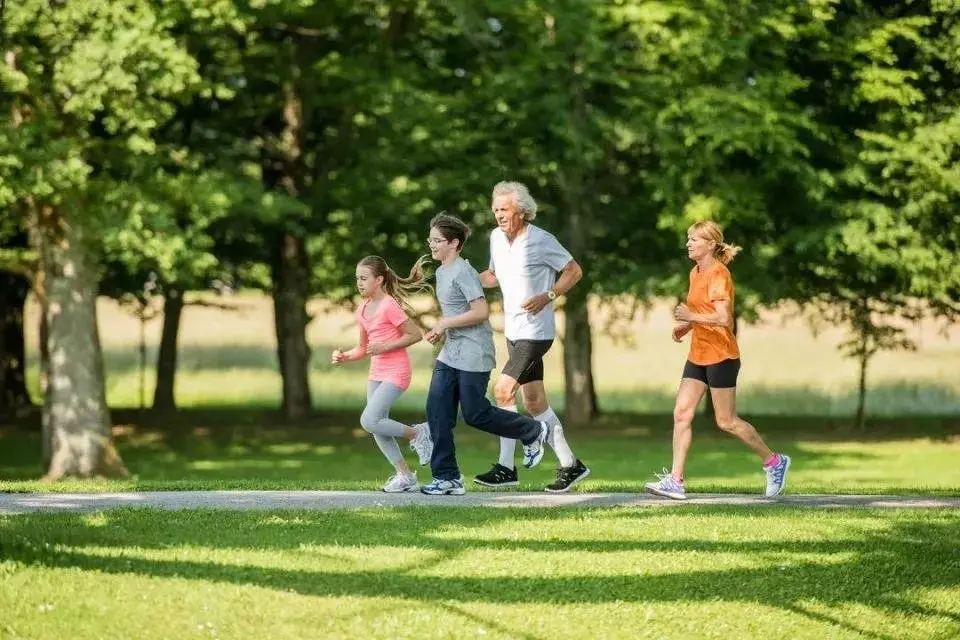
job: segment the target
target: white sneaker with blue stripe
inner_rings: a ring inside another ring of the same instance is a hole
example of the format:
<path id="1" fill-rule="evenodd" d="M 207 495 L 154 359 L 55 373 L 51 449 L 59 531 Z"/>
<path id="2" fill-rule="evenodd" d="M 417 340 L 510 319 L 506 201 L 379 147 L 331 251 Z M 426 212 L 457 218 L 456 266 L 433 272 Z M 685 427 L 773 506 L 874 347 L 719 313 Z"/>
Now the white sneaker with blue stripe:
<path id="1" fill-rule="evenodd" d="M 537 466 L 541 461 L 544 455 L 546 445 L 550 438 L 551 428 L 546 422 L 540 422 L 540 431 L 536 440 L 532 443 L 523 445 L 523 452 L 524 456 L 523 465 L 526 468 L 532 468 Z"/>
<path id="2" fill-rule="evenodd" d="M 422 493 L 430 495 L 465 495 L 465 490 L 462 475 L 459 478 L 451 480 L 435 479 L 428 484 L 421 487 Z"/>

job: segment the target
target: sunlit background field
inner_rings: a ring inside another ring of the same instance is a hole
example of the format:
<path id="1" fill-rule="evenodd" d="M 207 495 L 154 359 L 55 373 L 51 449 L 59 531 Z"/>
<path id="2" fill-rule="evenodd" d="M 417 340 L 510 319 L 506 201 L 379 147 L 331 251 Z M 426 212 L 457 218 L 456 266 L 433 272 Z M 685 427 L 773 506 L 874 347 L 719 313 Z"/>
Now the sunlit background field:
<path id="1" fill-rule="evenodd" d="M 752 415 L 837 416 L 851 415 L 856 407 L 857 364 L 837 351 L 845 331 L 834 327 L 815 336 L 804 321 L 785 312 L 769 312 L 756 324 L 741 324 L 740 339 L 743 363 L 738 400 L 741 411 Z M 188 305 L 182 318 L 176 397 L 181 408 L 233 405 L 276 406 L 280 396 L 280 378 L 276 364 L 272 303 L 265 295 L 243 294 L 217 300 L 237 307 L 233 311 Z M 594 373 L 601 408 L 621 412 L 669 412 L 688 345 L 670 341 L 670 307 L 664 302 L 618 326 L 616 338 L 603 333 L 607 311 L 595 311 Z M 960 414 L 960 327 L 945 333 L 930 321 L 909 327 L 909 334 L 918 344 L 917 352 L 883 352 L 876 356 L 869 369 L 868 414 L 878 416 L 899 416 L 923 414 L 952 415 Z M 367 363 L 354 363 L 336 368 L 329 364 L 329 351 L 356 343 L 356 331 L 351 313 L 341 310 L 331 312 L 316 302 L 310 306 L 316 317 L 307 329 L 312 350 L 311 381 L 316 406 L 327 408 L 362 407 Z M 136 408 L 139 402 L 138 344 L 140 328 L 136 317 L 106 298 L 99 303 L 99 319 L 104 350 L 109 404 Z M 422 408 L 430 376 L 432 348 L 423 342 L 412 348 L 415 369 L 413 384 L 397 405 L 401 410 Z M 547 356 L 547 383 L 553 405 L 562 406 L 562 348 L 558 342 Z M 146 403 L 152 399 L 156 352 L 162 323 L 159 319 L 147 324 Z M 32 331 L 28 338 L 32 390 L 37 392 L 37 334 Z M 498 365 L 506 360 L 502 335 L 497 336 Z M 36 304 L 29 305 L 27 326 L 35 326 Z"/>

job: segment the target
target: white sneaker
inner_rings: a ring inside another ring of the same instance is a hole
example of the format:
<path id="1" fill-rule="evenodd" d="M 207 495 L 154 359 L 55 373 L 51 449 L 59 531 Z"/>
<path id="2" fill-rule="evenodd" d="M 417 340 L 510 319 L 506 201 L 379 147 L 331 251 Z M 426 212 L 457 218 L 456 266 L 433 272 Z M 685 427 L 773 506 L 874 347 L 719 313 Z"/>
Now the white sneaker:
<path id="1" fill-rule="evenodd" d="M 523 445 L 524 458 L 523 465 L 526 468 L 532 468 L 538 465 L 544 456 L 545 448 L 550 438 L 551 428 L 547 423 L 540 421 L 540 432 L 537 439 L 532 443 Z"/>
<path id="2" fill-rule="evenodd" d="M 429 464 L 432 456 L 433 444 L 428 423 L 421 423 L 412 426 L 417 430 L 417 434 L 410 442 L 410 447 L 417 455 L 421 466 Z"/>
<path id="3" fill-rule="evenodd" d="M 419 491 L 419 484 L 417 481 L 415 471 L 408 474 L 398 473 L 388 479 L 382 490 L 388 493 L 397 493 Z"/>

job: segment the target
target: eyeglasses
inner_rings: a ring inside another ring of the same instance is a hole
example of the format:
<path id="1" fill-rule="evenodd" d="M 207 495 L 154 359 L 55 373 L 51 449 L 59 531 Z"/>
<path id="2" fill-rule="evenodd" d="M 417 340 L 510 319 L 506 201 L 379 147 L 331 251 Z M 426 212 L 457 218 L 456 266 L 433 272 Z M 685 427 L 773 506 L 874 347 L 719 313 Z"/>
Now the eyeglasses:
<path id="1" fill-rule="evenodd" d="M 427 237 L 427 244 L 431 246 L 439 245 L 445 243 L 450 242 L 443 238 L 433 238 Z"/>

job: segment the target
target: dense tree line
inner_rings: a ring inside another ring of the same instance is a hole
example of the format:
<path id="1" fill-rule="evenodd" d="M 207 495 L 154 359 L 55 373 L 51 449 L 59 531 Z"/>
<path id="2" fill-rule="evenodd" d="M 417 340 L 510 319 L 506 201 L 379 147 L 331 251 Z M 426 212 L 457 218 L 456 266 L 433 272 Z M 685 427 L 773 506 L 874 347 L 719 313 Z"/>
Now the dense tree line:
<path id="1" fill-rule="evenodd" d="M 0 26 L 0 358 L 0 411 L 30 403 L 24 381 L 23 306 L 31 289 L 42 306 L 41 339 L 45 455 L 50 477 L 124 472 L 110 442 L 95 300 L 103 294 L 145 305 L 156 294 L 164 298 L 155 405 L 173 408 L 177 331 L 186 293 L 217 282 L 268 291 L 274 302 L 283 412 L 295 420 L 311 411 L 307 299 L 348 299 L 354 260 L 371 252 L 404 263 L 423 251 L 424 222 L 442 208 L 487 227 L 491 184 L 505 178 L 527 181 L 542 202 L 543 224 L 559 235 L 586 269 L 585 281 L 565 301 L 566 327 L 563 339 L 567 419 L 584 422 L 596 414 L 588 294 L 605 301 L 624 294 L 643 300 L 682 293 L 687 264 L 679 247 L 691 222 L 712 217 L 750 249 L 736 266 L 743 314 L 788 300 L 816 311 L 818 320 L 849 326 L 848 352 L 861 362 L 863 391 L 870 358 L 878 349 L 910 347 L 895 320 L 932 314 L 952 322 L 958 310 L 960 210 L 960 2 L 756 1 L 547 0 L 543 2 L 374 0 L 316 2 L 207 0 L 55 2 L 24 0 L 7 7 Z M 483 261 L 483 241 L 469 247 Z"/>

